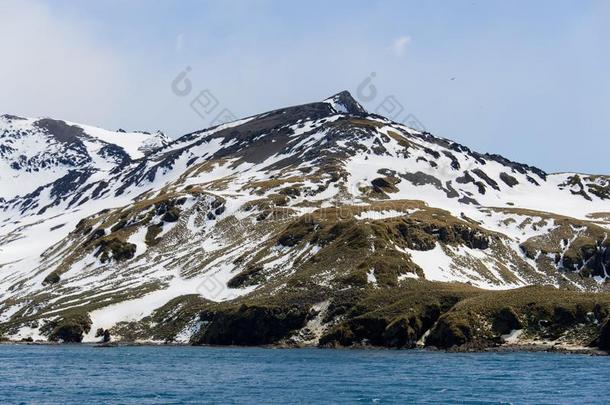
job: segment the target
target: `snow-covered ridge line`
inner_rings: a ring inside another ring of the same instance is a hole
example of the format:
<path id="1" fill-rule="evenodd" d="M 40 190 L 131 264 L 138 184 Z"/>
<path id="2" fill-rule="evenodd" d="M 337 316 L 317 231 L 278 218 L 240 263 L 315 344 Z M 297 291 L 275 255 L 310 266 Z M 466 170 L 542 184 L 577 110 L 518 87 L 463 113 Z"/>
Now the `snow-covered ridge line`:
<path id="1" fill-rule="evenodd" d="M 139 159 L 168 144 L 170 139 L 161 132 L 153 134 L 141 132 L 110 131 L 86 125 L 48 118 L 26 118 L 3 114 L 0 118 L 0 197 L 6 200 L 19 196 L 24 196 L 35 191 L 39 187 L 53 183 L 77 171 L 108 173 L 133 161 Z"/>

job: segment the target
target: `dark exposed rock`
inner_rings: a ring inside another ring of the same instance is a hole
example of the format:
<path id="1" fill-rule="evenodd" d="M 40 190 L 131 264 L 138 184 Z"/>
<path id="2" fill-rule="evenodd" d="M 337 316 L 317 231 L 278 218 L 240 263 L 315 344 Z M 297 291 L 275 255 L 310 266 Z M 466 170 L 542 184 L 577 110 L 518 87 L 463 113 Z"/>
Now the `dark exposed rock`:
<path id="1" fill-rule="evenodd" d="M 99 257 L 101 262 L 104 263 L 108 262 L 111 258 L 116 261 L 122 261 L 130 259 L 134 257 L 137 248 L 135 244 L 123 241 L 118 238 L 110 237 L 109 238 L 100 240 L 96 245 L 98 249 L 95 254 L 96 257 Z"/>
<path id="2" fill-rule="evenodd" d="M 41 328 L 41 331 L 48 336 L 49 341 L 58 341 L 66 343 L 79 343 L 82 341 L 84 334 L 88 333 L 91 328 L 91 318 L 86 314 L 70 314 L 49 322 Z"/>
<path id="3" fill-rule="evenodd" d="M 601 325 L 599 338 L 598 339 L 598 346 L 600 349 L 610 351 L 610 318 L 609 318 Z"/>
<path id="4" fill-rule="evenodd" d="M 504 307 L 493 316 L 492 328 L 497 334 L 504 335 L 509 333 L 513 330 L 522 329 L 522 324 L 518 316 L 512 308 L 508 307 Z"/>
<path id="5" fill-rule="evenodd" d="M 100 338 L 102 338 L 102 342 L 105 343 L 106 343 L 110 342 L 111 338 L 111 334 L 109 330 L 101 328 L 100 328 L 98 329 L 97 329 L 95 337 Z"/>
<path id="6" fill-rule="evenodd" d="M 435 159 L 437 160 L 440 158 L 441 154 L 438 152 L 432 149 L 425 147 L 423 149 L 425 153 L 426 153 L 431 156 Z"/>
<path id="7" fill-rule="evenodd" d="M 465 322 L 451 322 L 445 318 L 441 318 L 432 330 L 426 340 L 426 345 L 441 348 L 449 348 L 463 345 L 471 340 L 473 335 L 471 325 Z"/>
<path id="8" fill-rule="evenodd" d="M 127 224 L 127 220 L 125 219 L 121 219 L 112 227 L 111 228 L 111 233 L 114 232 L 116 232 L 124 228 Z"/>
<path id="9" fill-rule="evenodd" d="M 372 186 L 373 184 L 374 191 L 379 192 L 392 193 L 398 191 L 398 188 L 394 185 L 400 182 L 400 180 L 389 176 L 377 178 L 371 181 Z"/>
<path id="10" fill-rule="evenodd" d="M 387 346 L 401 348 L 413 348 L 418 339 L 417 334 L 411 325 L 408 319 L 401 317 L 390 324 L 386 327 L 382 336 L 383 340 Z"/>
<path id="11" fill-rule="evenodd" d="M 56 272 L 54 271 L 47 275 L 43 281 L 43 284 L 48 285 L 46 284 L 50 285 L 58 283 L 60 280 L 60 275 Z"/>
<path id="12" fill-rule="evenodd" d="M 264 268 L 263 266 L 253 266 L 255 267 L 250 267 L 236 275 L 228 281 L 227 286 L 230 288 L 243 288 L 247 286 L 254 285 L 258 284 L 266 280 L 265 276 L 263 272 Z"/>
<path id="13" fill-rule="evenodd" d="M 502 172 L 501 174 L 500 172 L 500 179 L 506 184 L 510 187 L 514 187 L 515 185 L 519 184 L 518 180 L 514 177 L 506 173 Z"/>
<path id="14" fill-rule="evenodd" d="M 461 166 L 457 158 L 451 153 L 447 151 L 443 151 L 443 154 L 451 160 L 451 164 L 452 169 L 457 170 L 459 170 Z"/>
<path id="15" fill-rule="evenodd" d="M 446 191 L 447 198 L 457 198 L 461 195 L 453 188 L 451 181 L 447 181 L 445 185 L 445 193 Z"/>
<path id="16" fill-rule="evenodd" d="M 1 118 L 5 119 L 9 121 L 16 120 L 25 120 L 27 119 L 19 116 L 18 116 L 10 114 L 2 114 L 4 115 L 0 115 L 0 119 Z"/>
<path id="17" fill-rule="evenodd" d="M 486 187 L 484 183 L 473 178 L 468 171 L 465 171 L 463 176 L 456 178 L 456 181 L 460 184 L 466 184 L 470 183 L 476 185 L 480 194 L 486 194 Z M 474 170 L 478 170 L 479 175 L 482 173 L 485 178 L 490 181 L 490 184 L 495 184 L 495 188 L 497 188 L 497 183 L 488 177 L 485 173 L 478 169 Z"/>
<path id="18" fill-rule="evenodd" d="M 520 173 L 524 174 L 528 172 L 531 172 L 537 175 L 540 179 L 545 180 L 547 179 L 547 173 L 540 169 L 536 167 L 518 163 L 514 162 L 499 155 L 495 154 L 485 154 L 484 157 L 488 159 L 493 160 L 505 166 L 507 166 Z"/>
<path id="19" fill-rule="evenodd" d="M 67 224 L 57 224 L 59 225 L 52 226 L 50 229 L 50 231 L 54 231 L 58 229 L 60 229 L 66 225 Z"/>
<path id="20" fill-rule="evenodd" d="M 536 180 L 531 177 L 532 176 L 527 175 L 526 177 L 529 182 L 537 186 L 541 185 L 536 181 Z"/>
<path id="21" fill-rule="evenodd" d="M 102 228 L 97 228 L 97 229 L 93 231 L 88 240 L 88 242 L 90 242 L 98 239 L 103 237 L 105 234 L 105 230 Z"/>
<path id="22" fill-rule="evenodd" d="M 357 115 L 363 115 L 367 113 L 367 112 L 352 96 L 348 91 L 343 91 L 331 97 L 334 102 L 339 104 L 345 108 L 347 113 Z"/>
<path id="23" fill-rule="evenodd" d="M 553 319 L 554 323 L 563 326 L 569 326 L 573 324 L 577 321 L 577 315 L 569 309 L 559 306 L 554 309 L 553 315 Z"/>
<path id="24" fill-rule="evenodd" d="M 156 237 L 162 232 L 163 228 L 163 224 L 162 223 L 160 224 L 154 224 L 150 226 L 147 228 L 147 232 L 145 236 L 145 240 L 148 245 L 152 246 L 156 245 L 159 241 Z"/>
<path id="25" fill-rule="evenodd" d="M 86 149 L 82 141 L 85 137 L 83 129 L 74 125 L 70 125 L 63 121 L 46 118 L 35 121 L 34 125 L 52 135 L 54 139 L 58 141 L 79 149 L 86 154 Z"/>
<path id="26" fill-rule="evenodd" d="M 458 201 L 458 202 L 469 205 L 480 205 L 479 202 L 472 198 L 467 196 L 462 196 Z"/>
<path id="27" fill-rule="evenodd" d="M 499 191 L 500 189 L 496 181 L 490 178 L 485 172 L 480 169 L 477 168 L 472 170 L 473 173 L 479 177 L 494 189 Z"/>
<path id="28" fill-rule="evenodd" d="M 247 346 L 271 344 L 277 342 L 281 339 L 286 337 L 293 331 L 301 328 L 305 325 L 309 309 L 296 306 L 280 307 L 269 307 L 244 304 L 235 309 L 219 312 L 206 310 L 199 316 L 204 325 L 193 343 L 198 344 L 225 345 L 243 345 Z"/>
<path id="29" fill-rule="evenodd" d="M 426 305 L 419 315 L 413 315 L 408 318 L 401 317 L 389 324 L 386 328 L 383 334 L 383 345 L 388 347 L 405 348 L 413 348 L 426 331 L 437 321 L 441 313 L 441 307 L 437 305 Z"/>
<path id="30" fill-rule="evenodd" d="M 562 264 L 564 268 L 573 271 L 580 271 L 591 276 L 596 276 L 605 277 L 607 272 L 610 267 L 610 250 L 607 243 L 602 240 L 596 241 L 592 239 L 582 238 L 577 238 L 563 254 L 562 259 Z"/>
<path id="31" fill-rule="evenodd" d="M 442 189 L 442 182 L 434 176 L 421 172 L 417 172 L 413 173 L 408 173 L 400 174 L 400 176 L 411 183 L 416 186 L 432 185 L 438 189 Z"/>
<path id="32" fill-rule="evenodd" d="M 170 207 L 164 214 L 162 218 L 163 222 L 174 222 L 178 221 L 180 214 L 180 209 L 176 207 Z"/>
<path id="33" fill-rule="evenodd" d="M 470 174 L 468 171 L 464 171 L 463 175 L 460 177 L 456 178 L 456 182 L 460 184 L 464 184 L 473 183 L 475 182 L 475 180 Z"/>
<path id="34" fill-rule="evenodd" d="M 210 207 L 213 209 L 216 209 L 220 207 L 224 204 L 224 202 L 223 200 L 218 198 L 219 199 L 215 199 L 210 203 Z"/>
<path id="35" fill-rule="evenodd" d="M 111 158 L 117 164 L 116 168 L 122 168 L 131 162 L 130 155 L 126 153 L 124 149 L 116 145 L 112 144 L 107 144 L 98 150 L 98 155 L 99 155 L 105 158 Z"/>
<path id="36" fill-rule="evenodd" d="M 330 332 L 321 337 L 319 341 L 319 345 L 323 347 L 338 347 L 336 346 L 348 347 L 352 345 L 356 342 L 356 338 L 354 334 L 350 328 L 346 324 L 341 324 Z"/>

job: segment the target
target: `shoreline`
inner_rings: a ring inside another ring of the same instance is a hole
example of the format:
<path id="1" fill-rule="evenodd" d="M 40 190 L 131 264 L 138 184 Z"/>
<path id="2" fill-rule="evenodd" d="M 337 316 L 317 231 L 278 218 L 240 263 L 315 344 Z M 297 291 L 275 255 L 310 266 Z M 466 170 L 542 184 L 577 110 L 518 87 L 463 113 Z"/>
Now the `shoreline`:
<path id="1" fill-rule="evenodd" d="M 285 345 L 281 344 L 253 346 L 223 345 L 192 345 L 187 343 L 141 342 L 121 342 L 99 343 L 92 342 L 74 343 L 64 343 L 40 341 L 31 342 L 17 341 L 1 341 L 0 346 L 76 346 L 98 348 L 141 347 L 164 347 L 241 348 L 286 349 L 310 349 L 333 350 L 381 350 L 414 351 L 437 353 L 453 353 L 458 354 L 473 353 L 546 353 L 569 354 L 593 356 L 610 356 L 610 352 L 590 347 L 574 346 L 574 347 L 558 345 L 550 343 L 538 343 L 506 344 L 497 346 L 476 348 L 470 347 L 455 347 L 447 349 L 441 349 L 433 347 L 399 348 L 392 348 L 381 346 L 324 347 L 312 345 Z"/>

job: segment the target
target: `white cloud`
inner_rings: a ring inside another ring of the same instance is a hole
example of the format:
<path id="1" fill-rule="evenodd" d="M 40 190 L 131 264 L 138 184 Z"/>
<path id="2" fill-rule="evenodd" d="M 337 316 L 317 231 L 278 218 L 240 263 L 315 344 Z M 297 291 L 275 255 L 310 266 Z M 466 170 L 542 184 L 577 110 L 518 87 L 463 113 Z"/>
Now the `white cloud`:
<path id="1" fill-rule="evenodd" d="M 394 53 L 398 55 L 404 55 L 408 46 L 412 41 L 411 37 L 409 36 L 402 36 L 396 39 L 395 39 L 391 47 Z"/>

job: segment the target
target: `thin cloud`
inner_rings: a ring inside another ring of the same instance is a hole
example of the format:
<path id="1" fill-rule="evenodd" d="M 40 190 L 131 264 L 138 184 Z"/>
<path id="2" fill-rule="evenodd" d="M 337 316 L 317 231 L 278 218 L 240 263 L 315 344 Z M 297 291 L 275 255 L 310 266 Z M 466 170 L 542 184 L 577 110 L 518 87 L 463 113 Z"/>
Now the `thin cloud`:
<path id="1" fill-rule="evenodd" d="M 183 33 L 181 33 L 177 35 L 175 45 L 175 49 L 176 53 L 181 53 L 183 49 L 184 45 L 184 40 L 185 34 Z"/>
<path id="2" fill-rule="evenodd" d="M 391 47 L 393 52 L 397 55 L 404 55 L 407 49 L 407 48 L 412 41 L 411 37 L 409 36 L 402 36 L 396 39 L 395 39 Z"/>

